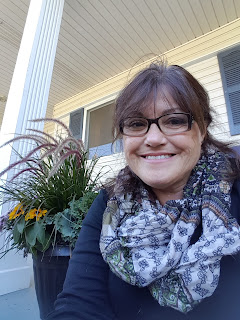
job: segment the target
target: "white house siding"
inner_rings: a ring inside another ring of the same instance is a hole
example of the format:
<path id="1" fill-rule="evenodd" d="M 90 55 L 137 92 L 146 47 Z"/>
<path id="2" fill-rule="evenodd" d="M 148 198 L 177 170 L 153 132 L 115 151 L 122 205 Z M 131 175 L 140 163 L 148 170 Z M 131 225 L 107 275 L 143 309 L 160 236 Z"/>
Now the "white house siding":
<path id="1" fill-rule="evenodd" d="M 229 128 L 227 112 L 220 74 L 218 60 L 216 54 L 213 58 L 206 59 L 201 62 L 186 67 L 187 70 L 196 77 L 209 93 L 211 105 L 215 112 L 213 113 L 214 117 L 214 123 L 210 130 L 211 133 L 217 138 L 223 141 L 231 141 L 235 144 L 240 144 L 240 135 L 231 136 Z"/>
<path id="2" fill-rule="evenodd" d="M 240 18 L 216 30 L 198 38 L 170 51 L 165 53 L 166 58 L 170 64 L 178 64 L 184 66 L 188 70 L 202 83 L 209 93 L 212 106 L 216 112 L 215 119 L 219 124 L 210 130 L 216 137 L 222 140 L 232 141 L 239 145 L 240 135 L 231 136 L 229 132 L 227 113 L 218 63 L 217 57 L 217 53 L 221 51 L 239 44 L 240 42 Z M 86 111 L 97 106 L 113 101 L 119 92 L 134 74 L 136 72 L 145 66 L 149 64 L 150 61 L 132 69 L 117 75 L 67 100 L 60 103 L 54 107 L 54 117 L 61 119 L 65 121 L 69 118 L 69 114 L 80 107 L 84 107 Z M 122 154 L 114 154 L 114 155 L 101 158 L 98 164 L 99 167 L 104 166 L 103 170 L 108 172 L 105 176 L 111 176 L 117 172 L 125 163 Z M 83 126 L 84 138 L 87 133 L 86 116 L 87 112 L 85 112 L 84 122 Z M 53 130 L 53 127 L 49 129 Z"/>
<path id="3" fill-rule="evenodd" d="M 124 167 L 125 165 L 125 161 L 124 157 L 122 153 L 118 153 L 111 156 L 109 156 L 101 157 L 98 162 L 96 168 L 95 172 L 97 173 L 100 172 L 101 176 L 101 182 L 105 182 L 109 179 L 116 176 L 120 169 Z"/>

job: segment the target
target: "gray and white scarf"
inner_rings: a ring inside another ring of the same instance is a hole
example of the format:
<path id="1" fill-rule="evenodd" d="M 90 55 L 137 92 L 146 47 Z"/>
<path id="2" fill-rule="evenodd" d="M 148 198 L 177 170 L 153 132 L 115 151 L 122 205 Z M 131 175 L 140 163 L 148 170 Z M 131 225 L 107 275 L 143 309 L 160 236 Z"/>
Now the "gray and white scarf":
<path id="1" fill-rule="evenodd" d="M 220 272 L 220 261 L 223 256 L 237 253 L 240 249 L 240 228 L 235 218 L 231 217 L 229 210 L 231 201 L 230 195 L 232 184 L 227 182 L 224 175 L 228 171 L 229 163 L 224 154 L 212 149 L 202 156 L 193 170 L 189 180 L 184 189 L 183 200 L 170 200 L 163 206 L 156 200 L 152 200 L 142 183 L 139 188 L 137 197 L 130 193 L 124 193 L 115 196 L 109 200 L 103 218 L 102 231 L 100 241 L 100 248 L 103 258 L 109 265 L 111 270 L 122 279 L 130 284 L 142 287 L 147 286 L 155 299 L 163 306 L 168 306 L 185 313 L 189 311 L 203 299 L 212 295 L 218 284 Z M 195 244 L 189 244 L 196 227 L 202 223 L 202 234 Z M 116 191 L 121 180 L 117 180 Z"/>

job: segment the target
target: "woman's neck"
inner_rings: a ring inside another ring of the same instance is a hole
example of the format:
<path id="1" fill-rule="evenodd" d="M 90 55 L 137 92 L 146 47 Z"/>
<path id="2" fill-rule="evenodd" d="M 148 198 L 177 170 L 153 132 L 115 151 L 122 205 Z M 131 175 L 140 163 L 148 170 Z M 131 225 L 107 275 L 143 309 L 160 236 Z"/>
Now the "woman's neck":
<path id="1" fill-rule="evenodd" d="M 173 191 L 173 192 L 165 190 L 163 191 L 164 190 L 154 189 L 153 187 L 153 191 L 157 197 L 157 198 L 161 204 L 161 205 L 165 205 L 165 203 L 169 200 L 175 200 L 182 199 L 183 195 L 183 187 L 178 190 Z"/>

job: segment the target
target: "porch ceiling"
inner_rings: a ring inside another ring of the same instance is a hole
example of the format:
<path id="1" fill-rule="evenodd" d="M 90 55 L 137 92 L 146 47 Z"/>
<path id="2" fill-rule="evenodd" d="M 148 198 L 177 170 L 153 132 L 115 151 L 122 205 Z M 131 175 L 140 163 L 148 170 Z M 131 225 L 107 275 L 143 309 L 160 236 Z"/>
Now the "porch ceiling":
<path id="1" fill-rule="evenodd" d="M 170 50 L 220 27 L 240 17 L 240 0 L 104 0 L 65 0 L 64 9 L 50 92 L 48 107 L 48 116 L 52 116 L 52 109 L 54 105 L 109 78 L 126 70 L 143 61 Z M 1 70 L 0 85 L 0 123 L 3 115 L 5 104 L 3 97 L 7 97 L 24 26 L 30 0 L 0 0 L 0 66 Z"/>

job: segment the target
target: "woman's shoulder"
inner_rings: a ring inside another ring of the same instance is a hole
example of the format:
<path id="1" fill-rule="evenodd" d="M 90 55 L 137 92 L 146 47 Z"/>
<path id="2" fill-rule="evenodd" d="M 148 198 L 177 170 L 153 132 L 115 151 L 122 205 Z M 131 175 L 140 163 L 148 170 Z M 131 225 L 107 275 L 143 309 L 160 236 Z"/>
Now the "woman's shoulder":
<path id="1" fill-rule="evenodd" d="M 235 180 L 233 184 L 233 188 L 232 191 L 234 192 L 238 192 L 239 196 L 240 194 L 240 178 L 239 178 Z"/>
<path id="2" fill-rule="evenodd" d="M 231 195 L 231 206 L 230 211 L 233 217 L 234 216 L 237 220 L 240 225 L 240 209 L 239 211 L 240 205 L 240 179 L 236 179 L 233 185 Z"/>
<path id="3" fill-rule="evenodd" d="M 109 196 L 107 191 L 104 187 L 104 189 L 101 189 L 98 195 L 93 203 L 95 206 L 95 202 L 97 202 L 97 204 L 102 203 L 105 205 L 106 205 L 108 200 L 109 200 Z"/>
<path id="4" fill-rule="evenodd" d="M 106 190 L 107 189 L 102 189 L 97 196 L 93 202 L 83 222 L 83 225 L 92 224 L 96 225 L 96 226 L 100 227 L 102 223 L 102 217 L 107 205 L 107 202 L 109 198 L 108 194 Z"/>
<path id="5" fill-rule="evenodd" d="M 93 202 L 90 208 L 90 210 L 92 210 L 96 208 L 99 208 L 99 204 L 101 206 L 106 206 L 107 202 L 109 198 L 109 197 L 108 193 L 106 189 L 101 189 L 98 194 L 94 201 Z"/>

